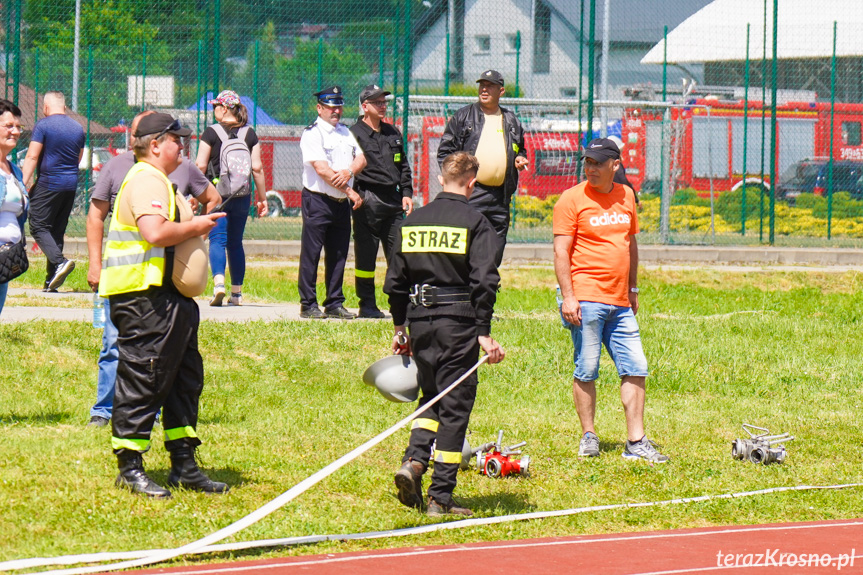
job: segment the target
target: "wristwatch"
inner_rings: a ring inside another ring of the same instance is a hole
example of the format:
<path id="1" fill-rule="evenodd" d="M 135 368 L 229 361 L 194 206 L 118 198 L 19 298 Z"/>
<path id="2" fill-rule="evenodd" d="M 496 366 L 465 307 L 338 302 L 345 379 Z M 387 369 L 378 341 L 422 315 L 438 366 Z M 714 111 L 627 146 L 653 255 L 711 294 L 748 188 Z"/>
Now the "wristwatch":
<path id="1" fill-rule="evenodd" d="M 354 178 L 354 173 L 350 168 L 348 169 L 350 176 L 350 178 Z"/>
<path id="2" fill-rule="evenodd" d="M 631 293 L 634 293 L 638 294 L 640 290 L 636 287 L 631 287 L 630 290 Z"/>

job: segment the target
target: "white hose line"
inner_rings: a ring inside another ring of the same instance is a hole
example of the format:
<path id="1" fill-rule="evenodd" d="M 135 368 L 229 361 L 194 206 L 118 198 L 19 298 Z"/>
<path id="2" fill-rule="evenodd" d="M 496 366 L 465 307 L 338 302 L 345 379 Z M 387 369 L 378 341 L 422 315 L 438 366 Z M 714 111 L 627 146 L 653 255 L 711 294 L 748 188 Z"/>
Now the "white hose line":
<path id="1" fill-rule="evenodd" d="M 79 575 L 131 568 L 162 562 L 183 555 L 192 553 L 226 538 L 259 521 L 288 503 L 348 463 L 352 461 L 396 432 L 440 400 L 461 383 L 487 361 L 488 356 L 484 355 L 477 363 L 458 379 L 423 406 L 385 431 L 330 464 L 255 511 L 230 525 L 203 538 L 175 549 L 163 550 L 143 558 L 108 565 L 44 572 L 45 574 L 60 575 Z"/>
<path id="2" fill-rule="evenodd" d="M 515 521 L 561 517 L 597 511 L 689 503 L 720 499 L 741 498 L 789 491 L 832 490 L 863 487 L 863 482 L 825 486 L 804 486 L 778 487 L 746 492 L 719 494 L 641 503 L 627 503 L 585 507 L 551 511 L 516 514 L 485 518 L 475 518 L 399 529 L 351 534 L 338 534 L 303 536 L 213 545 L 203 547 L 188 554 L 213 553 L 272 547 L 280 547 L 309 544 L 331 541 L 346 541 L 409 536 L 437 531 L 457 529 Z M 66 565 L 140 558 L 163 552 L 165 550 L 147 550 L 141 551 L 71 555 L 48 558 L 36 558 L 0 562 L 0 571 L 6 571 L 57 565 Z"/>

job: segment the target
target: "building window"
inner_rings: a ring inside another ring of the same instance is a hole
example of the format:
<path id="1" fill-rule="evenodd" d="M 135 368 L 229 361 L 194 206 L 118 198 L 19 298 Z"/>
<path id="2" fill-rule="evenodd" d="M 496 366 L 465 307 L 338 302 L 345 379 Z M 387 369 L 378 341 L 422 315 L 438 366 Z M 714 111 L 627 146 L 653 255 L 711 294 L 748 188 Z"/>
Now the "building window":
<path id="1" fill-rule="evenodd" d="M 520 47 L 520 38 L 518 34 L 506 34 L 506 52 L 515 52 L 519 51 Z"/>
<path id="2" fill-rule="evenodd" d="M 566 98 L 578 98 L 578 93 L 576 88 L 560 88 L 561 97 Z"/>
<path id="3" fill-rule="evenodd" d="M 851 146 L 860 146 L 863 139 L 861 136 L 861 126 L 860 122 L 842 122 L 841 127 L 841 135 L 843 144 Z"/>
<path id="4" fill-rule="evenodd" d="M 534 42 L 533 69 L 534 73 L 550 73 L 550 49 L 551 27 L 551 11 L 547 4 L 541 0 L 536 1 L 536 12 L 534 20 Z"/>
<path id="5" fill-rule="evenodd" d="M 475 37 L 476 40 L 477 52 L 485 53 L 490 52 L 491 48 L 491 43 L 490 36 L 486 35 L 479 35 Z"/>

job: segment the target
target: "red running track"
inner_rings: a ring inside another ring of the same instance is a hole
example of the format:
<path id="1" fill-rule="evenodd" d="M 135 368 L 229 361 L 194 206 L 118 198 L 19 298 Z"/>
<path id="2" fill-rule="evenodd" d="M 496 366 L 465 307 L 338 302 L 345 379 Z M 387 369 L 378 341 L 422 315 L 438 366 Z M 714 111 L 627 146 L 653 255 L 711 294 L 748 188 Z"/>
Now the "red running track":
<path id="1" fill-rule="evenodd" d="M 825 573 L 863 573 L 863 519 L 839 521 L 725 527 L 509 541 L 446 546 L 393 548 L 388 550 L 282 558 L 277 559 L 138 571 L 134 573 L 257 575 L 291 575 L 297 573 L 371 575 L 405 575 L 419 573 L 454 574 L 554 574 L 651 575 L 731 573 L 737 574 L 786 573 L 820 574 Z"/>

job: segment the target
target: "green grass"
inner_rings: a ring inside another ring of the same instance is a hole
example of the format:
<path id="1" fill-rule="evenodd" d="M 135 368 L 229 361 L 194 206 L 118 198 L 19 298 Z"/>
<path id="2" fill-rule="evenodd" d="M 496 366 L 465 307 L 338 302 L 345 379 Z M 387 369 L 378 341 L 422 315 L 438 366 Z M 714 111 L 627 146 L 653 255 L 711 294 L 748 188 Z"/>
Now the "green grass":
<path id="1" fill-rule="evenodd" d="M 584 462 L 575 457 L 580 430 L 571 399 L 572 348 L 554 310 L 554 277 L 550 268 L 505 269 L 493 331 L 508 353 L 502 365 L 481 367 L 479 394 L 470 424 L 474 446 L 494 439 L 501 428 L 507 443 L 526 440 L 533 476 L 492 480 L 472 471 L 460 473 L 456 495 L 482 516 L 667 499 L 787 486 L 861 481 L 860 410 L 863 403 L 862 276 L 856 273 L 791 272 L 643 271 L 640 282 L 642 308 L 638 315 L 651 371 L 646 412 L 648 433 L 673 460 L 656 468 L 620 458 L 625 429 L 615 370 L 604 354 L 599 382 L 597 423 L 603 454 Z M 206 374 L 199 429 L 205 470 L 234 487 L 225 498 L 181 492 L 168 502 L 149 501 L 113 488 L 116 464 L 109 447 L 110 430 L 84 427 L 94 396 L 100 334 L 84 323 L 38 322 L 0 325 L 0 510 L 0 560 L 77 553 L 161 548 L 189 543 L 239 519 L 410 413 L 411 405 L 389 403 L 359 379 L 365 367 L 386 354 L 391 328 L 386 322 L 203 323 L 199 333 Z M 596 512 L 569 517 L 474 528 L 388 540 L 322 544 L 183 559 L 181 563 L 503 539 L 859 517 L 860 489 L 783 493 L 743 499 Z M 393 529 L 433 522 L 398 504 L 391 481 L 408 437 L 403 430 L 267 518 L 234 537 L 232 541 Z M 795 435 L 785 464 L 764 467 L 730 458 L 730 442 L 741 435 L 744 421 Z M 245 290 L 253 299 L 296 301 L 295 264 L 250 267 Z M 165 481 L 169 465 L 157 426 L 153 448 L 144 459 L 155 480 Z M 82 288 L 84 269 L 74 271 L 70 284 Z"/>

